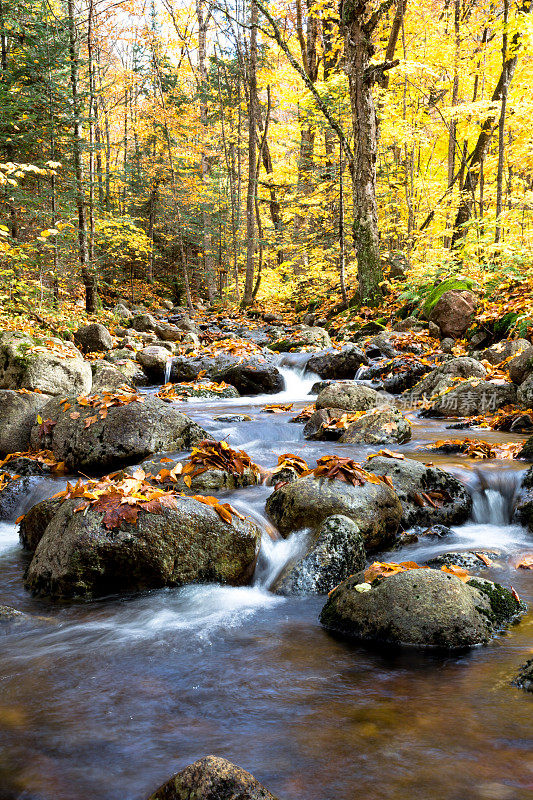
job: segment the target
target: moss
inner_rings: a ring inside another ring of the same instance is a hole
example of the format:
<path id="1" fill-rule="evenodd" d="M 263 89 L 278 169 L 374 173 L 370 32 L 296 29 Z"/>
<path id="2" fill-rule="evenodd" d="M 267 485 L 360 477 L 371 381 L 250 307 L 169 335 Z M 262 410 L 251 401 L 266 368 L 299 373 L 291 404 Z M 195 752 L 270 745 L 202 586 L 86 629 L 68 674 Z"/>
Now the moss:
<path id="1" fill-rule="evenodd" d="M 499 625 L 512 619 L 522 612 L 525 608 L 523 604 L 515 598 L 511 591 L 500 585 L 491 582 L 472 579 L 468 581 L 468 585 L 478 589 L 489 601 L 491 608 L 491 612 L 478 608 L 477 610 L 486 616 L 493 625 Z"/>

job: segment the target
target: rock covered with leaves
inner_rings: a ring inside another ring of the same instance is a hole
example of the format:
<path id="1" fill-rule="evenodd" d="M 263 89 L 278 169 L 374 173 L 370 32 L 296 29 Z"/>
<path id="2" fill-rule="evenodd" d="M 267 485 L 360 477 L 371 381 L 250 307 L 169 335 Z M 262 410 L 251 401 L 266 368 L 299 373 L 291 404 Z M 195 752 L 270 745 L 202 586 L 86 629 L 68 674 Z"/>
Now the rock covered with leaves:
<path id="1" fill-rule="evenodd" d="M 26 389 L 52 395 L 85 393 L 90 391 L 92 382 L 91 366 L 83 357 L 79 350 L 69 342 L 52 338 L 39 340 L 18 332 L 1 332 L 0 337 L 0 389 Z"/>
<path id="2" fill-rule="evenodd" d="M 257 781 L 251 774 L 222 758 L 209 756 L 188 766 L 173 777 L 150 796 L 149 800 L 181 800 L 197 798 L 203 800 L 278 800 Z"/>
<path id="3" fill-rule="evenodd" d="M 313 470 L 309 470 L 292 482 L 279 484 L 267 500 L 266 511 L 283 536 L 287 536 L 294 531 L 306 529 L 316 529 L 331 515 L 344 515 L 356 523 L 368 549 L 382 549 L 393 543 L 402 513 L 400 502 L 388 479 L 376 477 L 351 459 L 334 456 L 323 456 Z"/>
<path id="4" fill-rule="evenodd" d="M 98 470 L 105 467 L 135 462 L 157 452 L 188 449 L 207 437 L 206 432 L 186 416 L 157 398 L 141 396 L 131 391 L 124 391 L 51 400 L 42 410 L 40 419 L 31 431 L 31 445 L 37 449 L 51 449 L 58 461 L 63 461 L 70 470 Z"/>
<path id="5" fill-rule="evenodd" d="M 33 593 L 56 600 L 70 598 L 87 598 L 195 583 L 215 582 L 243 585 L 251 581 L 260 547 L 261 533 L 255 524 L 241 515 L 229 505 L 205 496 L 184 497 L 147 478 L 143 470 L 139 470 L 131 477 L 118 473 L 98 481 L 68 485 L 64 492 L 29 513 L 30 523 L 23 519 L 25 541 L 35 550 L 25 578 L 25 587 Z M 39 539 L 34 533 L 40 522 L 47 525 Z"/>
<path id="6" fill-rule="evenodd" d="M 501 628 L 507 626 L 523 612 L 523 606 L 513 592 L 489 581 L 470 578 L 466 572 L 452 567 L 443 567 L 442 571 L 422 568 L 412 562 L 397 564 L 375 564 L 340 584 L 330 595 L 321 613 L 320 621 L 329 630 L 358 640 L 424 648 L 459 649 L 471 647 L 489 642 Z"/>
<path id="7" fill-rule="evenodd" d="M 356 444 L 370 444 L 405 443 L 411 439 L 411 425 L 408 419 L 396 407 L 383 405 L 370 410 L 364 413 L 350 424 L 342 434 L 339 441 L 343 443 Z"/>
<path id="8" fill-rule="evenodd" d="M 468 518 L 472 507 L 472 499 L 464 484 L 444 470 L 432 465 L 427 465 L 414 459 L 405 458 L 402 454 L 384 450 L 374 456 L 370 456 L 366 467 L 377 475 L 388 477 L 402 505 L 402 525 L 407 528 L 417 525 L 427 525 L 439 524 L 448 525 L 464 523 Z"/>

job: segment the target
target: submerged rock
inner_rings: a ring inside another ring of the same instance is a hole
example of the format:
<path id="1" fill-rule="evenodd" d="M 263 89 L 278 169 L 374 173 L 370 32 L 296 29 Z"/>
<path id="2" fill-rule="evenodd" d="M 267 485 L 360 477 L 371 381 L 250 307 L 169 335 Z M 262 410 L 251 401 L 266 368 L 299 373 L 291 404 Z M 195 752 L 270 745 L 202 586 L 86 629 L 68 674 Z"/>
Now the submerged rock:
<path id="1" fill-rule="evenodd" d="M 518 674 L 514 682 L 519 688 L 529 692 L 533 692 L 533 659 L 530 659 L 520 667 Z"/>
<path id="2" fill-rule="evenodd" d="M 417 525 L 429 526 L 436 524 L 448 525 L 464 523 L 468 518 L 472 508 L 472 499 L 465 485 L 446 471 L 434 466 L 428 466 L 417 460 L 405 458 L 401 459 L 378 456 L 370 459 L 367 464 L 367 469 L 377 475 L 389 477 L 402 505 L 402 525 L 407 528 Z M 435 492 L 439 493 L 432 498 L 433 505 L 421 495 Z"/>
<path id="3" fill-rule="evenodd" d="M 209 756 L 190 765 L 174 776 L 154 793 L 148 800 L 278 800 L 266 789 L 249 773 L 226 760 L 215 756 Z"/>
<path id="4" fill-rule="evenodd" d="M 237 586 L 247 584 L 252 578 L 260 546 L 261 532 L 251 520 L 234 517 L 231 523 L 224 522 L 211 506 L 188 497 L 175 496 L 177 508 L 163 507 L 158 514 L 140 509 L 136 522 L 122 521 L 110 530 L 103 523 L 104 514 L 89 506 L 84 513 L 76 513 L 80 499 L 66 500 L 57 508 L 40 539 L 25 577 L 25 587 L 33 593 L 56 600 L 72 598 L 87 598 L 195 583 L 219 582 Z"/>
<path id="5" fill-rule="evenodd" d="M 364 540 L 367 549 L 383 549 L 393 543 L 398 528 L 401 515 L 401 505 L 395 492 L 385 483 L 373 483 L 367 482 L 360 486 L 356 486 L 337 479 L 317 478 L 312 474 L 298 479 L 275 490 L 267 500 L 266 511 L 284 537 L 295 531 L 307 528 L 316 529 L 331 515 L 344 515 L 356 523 Z"/>
<path id="6" fill-rule="evenodd" d="M 51 449 L 58 461 L 64 461 L 69 470 L 105 470 L 108 466 L 132 463 L 157 452 L 172 451 L 188 449 L 209 436 L 204 430 L 170 405 L 156 398 L 145 397 L 140 401 L 135 401 L 109 407 L 105 418 L 101 418 L 97 408 L 78 404 L 76 396 L 69 398 L 70 407 L 64 412 L 64 405 L 57 398 L 51 401 L 42 409 L 42 418 L 49 421 L 45 432 L 40 424 L 33 427 L 31 437 L 31 445 L 36 449 Z"/>
<path id="7" fill-rule="evenodd" d="M 492 639 L 501 627 L 509 624 L 523 611 L 522 606 L 507 588 L 479 579 L 470 579 L 466 584 L 452 574 L 428 569 L 415 569 L 374 580 L 371 585 L 364 582 L 364 572 L 351 577 L 333 591 L 321 613 L 320 621 L 328 630 L 359 640 L 425 648 L 460 649 L 486 643 Z"/>
<path id="8" fill-rule="evenodd" d="M 327 518 L 321 526 L 310 536 L 308 553 L 302 558 L 289 564 L 275 582 L 273 589 L 277 594 L 292 595 L 326 594 L 343 580 L 364 567 L 366 556 L 364 541 L 357 524 L 344 515 L 334 515 Z"/>

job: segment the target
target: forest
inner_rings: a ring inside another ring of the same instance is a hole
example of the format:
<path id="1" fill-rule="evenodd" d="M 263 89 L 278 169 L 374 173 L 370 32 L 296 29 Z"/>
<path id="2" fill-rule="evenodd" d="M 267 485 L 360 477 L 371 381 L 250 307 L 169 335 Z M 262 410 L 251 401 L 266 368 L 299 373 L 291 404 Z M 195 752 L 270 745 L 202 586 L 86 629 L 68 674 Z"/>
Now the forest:
<path id="1" fill-rule="evenodd" d="M 0 800 L 343 800 L 371 796 L 379 800 L 529 800 L 532 790 L 533 614 L 533 97 L 533 2 L 524 0 L 0 0 Z"/>

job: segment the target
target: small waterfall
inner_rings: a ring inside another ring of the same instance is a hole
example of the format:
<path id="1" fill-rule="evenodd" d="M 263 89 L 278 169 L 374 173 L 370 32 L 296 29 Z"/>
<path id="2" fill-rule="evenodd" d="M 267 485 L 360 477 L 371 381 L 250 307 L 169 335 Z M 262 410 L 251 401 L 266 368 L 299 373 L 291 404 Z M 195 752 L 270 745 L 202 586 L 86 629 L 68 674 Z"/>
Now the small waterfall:
<path id="1" fill-rule="evenodd" d="M 518 496 L 523 475 L 520 471 L 510 470 L 483 470 L 477 469 L 475 475 L 475 481 L 469 487 L 473 500 L 473 506 L 472 517 L 474 522 L 498 525 L 505 525 L 511 522 L 515 504 Z"/>
<path id="2" fill-rule="evenodd" d="M 357 370 L 354 377 L 354 380 L 360 380 L 365 373 L 367 371 L 368 367 L 364 365 L 361 365 Z"/>
<path id="3" fill-rule="evenodd" d="M 174 359 L 175 358 L 171 355 L 167 360 L 165 366 L 164 380 L 164 384 L 166 384 L 170 382 L 171 372 L 172 366 Z"/>
<path id="4" fill-rule="evenodd" d="M 308 531 L 298 531 L 287 538 L 274 540 L 269 535 L 263 535 L 260 553 L 254 579 L 254 586 L 268 590 L 272 584 L 289 562 L 303 556 L 305 554 Z"/>

